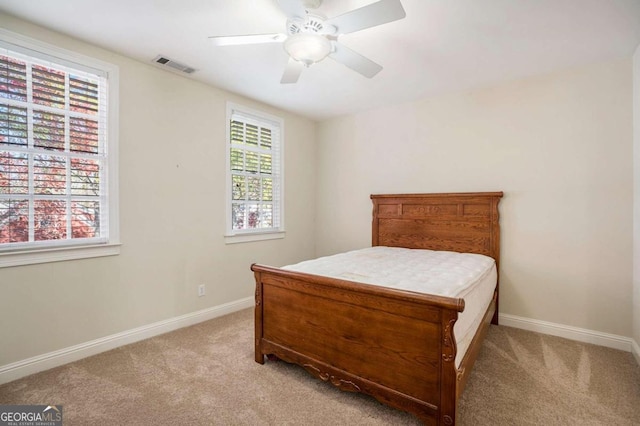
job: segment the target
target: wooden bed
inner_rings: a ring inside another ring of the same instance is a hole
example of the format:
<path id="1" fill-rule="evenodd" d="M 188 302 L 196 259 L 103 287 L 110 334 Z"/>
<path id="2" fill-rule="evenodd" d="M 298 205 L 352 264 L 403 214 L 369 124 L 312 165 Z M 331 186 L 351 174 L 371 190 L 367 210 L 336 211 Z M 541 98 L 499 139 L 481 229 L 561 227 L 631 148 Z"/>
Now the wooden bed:
<path id="1" fill-rule="evenodd" d="M 250 267 L 255 275 L 255 361 L 263 365 L 266 355 L 300 365 L 314 376 L 343 390 L 371 395 L 384 404 L 415 414 L 427 425 L 453 425 L 456 420 L 456 406 L 490 323 L 497 324 L 498 287 L 470 346 L 457 369 L 455 364 L 456 348 L 453 327 L 464 306 L 464 300 L 386 288 L 255 264 Z M 468 193 L 373 195 L 372 245 L 477 253 L 493 257 L 499 264 L 500 236 L 498 205 L 503 192 Z"/>

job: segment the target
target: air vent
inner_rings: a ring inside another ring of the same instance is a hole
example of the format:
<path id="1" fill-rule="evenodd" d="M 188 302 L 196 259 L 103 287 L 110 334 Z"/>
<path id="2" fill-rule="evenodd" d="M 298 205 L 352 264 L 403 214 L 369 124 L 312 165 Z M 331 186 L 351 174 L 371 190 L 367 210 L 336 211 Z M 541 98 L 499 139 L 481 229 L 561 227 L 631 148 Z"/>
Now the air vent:
<path id="1" fill-rule="evenodd" d="M 193 74 L 196 70 L 193 68 L 188 66 L 161 55 L 159 55 L 152 61 L 164 67 L 167 67 L 180 72 L 188 74 Z"/>

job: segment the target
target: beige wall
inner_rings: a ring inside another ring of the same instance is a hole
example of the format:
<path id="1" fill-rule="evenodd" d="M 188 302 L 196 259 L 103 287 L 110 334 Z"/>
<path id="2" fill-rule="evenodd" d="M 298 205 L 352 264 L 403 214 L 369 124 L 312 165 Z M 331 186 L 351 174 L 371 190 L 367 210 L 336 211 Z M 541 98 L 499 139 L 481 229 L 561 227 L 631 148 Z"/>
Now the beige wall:
<path id="1" fill-rule="evenodd" d="M 635 342 L 635 351 L 640 351 L 640 337 L 640 44 L 633 55 L 633 97 L 634 143 L 634 222 L 633 279 L 634 287 L 633 296 L 633 338 Z M 640 352 L 635 353 L 640 363 Z"/>
<path id="2" fill-rule="evenodd" d="M 20 360 L 184 314 L 249 297 L 253 294 L 253 277 L 249 267 L 252 261 L 280 265 L 314 257 L 313 231 L 315 178 L 314 162 L 316 126 L 314 122 L 108 52 L 0 14 L 0 27 L 116 64 L 120 67 L 120 214 L 122 249 L 120 256 L 0 269 L 0 366 Z M 225 217 L 225 136 L 226 104 L 228 100 L 281 117 L 285 120 L 286 208 L 286 239 L 230 245 L 224 245 Z M 206 284 L 207 296 L 197 298 L 197 284 Z"/>
<path id="3" fill-rule="evenodd" d="M 318 156 L 316 253 L 322 255 L 370 245 L 371 193 L 485 191 L 503 190 L 505 194 L 501 206 L 502 240 L 501 289 L 501 313 L 627 336 L 631 336 L 632 312 L 632 95 L 632 62 L 628 60 L 599 64 L 466 93 L 459 93 L 337 118 L 320 123 L 318 129 Z"/>

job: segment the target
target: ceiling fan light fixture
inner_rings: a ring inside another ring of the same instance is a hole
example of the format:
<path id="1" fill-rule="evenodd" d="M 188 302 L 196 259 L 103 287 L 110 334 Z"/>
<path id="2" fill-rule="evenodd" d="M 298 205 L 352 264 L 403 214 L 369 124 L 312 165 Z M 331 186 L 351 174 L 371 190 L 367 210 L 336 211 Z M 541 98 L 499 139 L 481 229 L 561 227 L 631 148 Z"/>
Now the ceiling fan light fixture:
<path id="1" fill-rule="evenodd" d="M 307 67 L 324 59 L 332 50 L 332 44 L 326 37 L 317 34 L 303 33 L 298 33 L 289 36 L 284 43 L 284 50 L 294 59 L 302 63 Z"/>

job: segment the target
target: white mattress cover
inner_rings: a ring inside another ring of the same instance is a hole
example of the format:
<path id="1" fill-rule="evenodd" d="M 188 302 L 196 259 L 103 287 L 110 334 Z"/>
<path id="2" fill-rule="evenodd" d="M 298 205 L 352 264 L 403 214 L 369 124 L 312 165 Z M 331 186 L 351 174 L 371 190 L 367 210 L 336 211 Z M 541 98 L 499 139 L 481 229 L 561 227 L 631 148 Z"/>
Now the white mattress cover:
<path id="1" fill-rule="evenodd" d="M 465 309 L 459 316 L 454 328 L 454 332 L 457 348 L 455 364 L 459 366 L 491 301 L 497 281 L 497 273 L 494 260 L 487 256 L 477 254 L 377 246 L 314 259 L 283 267 L 284 269 L 410 291 L 465 299 Z"/>

